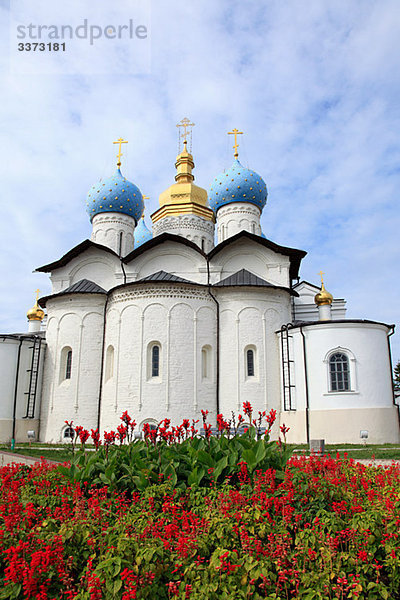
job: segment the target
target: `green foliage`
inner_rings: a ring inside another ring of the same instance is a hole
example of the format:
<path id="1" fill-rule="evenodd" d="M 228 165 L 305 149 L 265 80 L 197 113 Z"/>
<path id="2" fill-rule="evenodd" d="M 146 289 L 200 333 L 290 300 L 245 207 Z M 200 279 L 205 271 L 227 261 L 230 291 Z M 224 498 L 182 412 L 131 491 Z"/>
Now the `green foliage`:
<path id="1" fill-rule="evenodd" d="M 291 453 L 284 444 L 278 447 L 276 443 L 268 440 L 268 436 L 257 439 L 255 427 L 251 427 L 246 433 L 229 438 L 225 436 L 205 438 L 199 437 L 190 437 L 180 442 L 169 444 L 163 440 L 153 443 L 148 440 L 135 440 L 129 444 L 100 446 L 96 452 L 85 452 L 84 448 L 77 451 L 71 461 L 70 467 L 64 465 L 57 468 L 65 476 L 80 483 L 86 482 L 100 486 L 107 485 L 110 490 L 133 492 L 142 491 L 154 484 L 167 481 L 174 487 L 181 489 L 188 487 L 208 487 L 222 482 L 229 478 L 233 484 L 238 481 L 238 464 L 245 461 L 250 478 L 256 470 L 274 469 L 281 474 Z"/>

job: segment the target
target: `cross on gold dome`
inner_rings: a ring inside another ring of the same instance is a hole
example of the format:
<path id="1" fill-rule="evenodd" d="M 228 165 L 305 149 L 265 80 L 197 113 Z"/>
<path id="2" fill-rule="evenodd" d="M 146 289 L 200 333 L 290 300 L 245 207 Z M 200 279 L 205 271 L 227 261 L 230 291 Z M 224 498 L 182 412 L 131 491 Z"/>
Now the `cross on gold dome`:
<path id="1" fill-rule="evenodd" d="M 188 133 L 187 129 L 192 127 L 196 125 L 187 118 L 183 118 L 176 126 L 179 128 L 183 128 L 184 129 L 183 133 L 179 133 L 181 138 L 182 136 L 187 143 L 187 133 L 191 134 L 191 128 Z"/>
<path id="2" fill-rule="evenodd" d="M 235 148 L 234 158 L 238 158 L 238 153 L 237 149 L 239 145 L 237 142 L 237 136 L 243 134 L 243 132 L 241 132 L 237 129 L 235 128 L 231 131 L 227 133 L 235 136 L 235 142 L 233 146 L 234 150 Z"/>
<path id="3" fill-rule="evenodd" d="M 38 288 L 35 292 L 36 294 L 36 301 L 38 301 L 39 297 L 40 291 Z"/>
<path id="4" fill-rule="evenodd" d="M 317 274 L 319 274 L 321 279 L 321 283 L 322 285 L 324 284 L 323 277 L 323 276 L 325 273 L 321 271 Z"/>
<path id="5" fill-rule="evenodd" d="M 113 144 L 119 144 L 119 150 L 117 155 L 118 163 L 117 161 L 117 166 L 120 167 L 121 165 L 121 155 L 122 157 L 121 147 L 123 143 L 127 143 L 129 142 L 122 139 L 124 138 L 120 138 L 116 141 L 113 141 Z"/>

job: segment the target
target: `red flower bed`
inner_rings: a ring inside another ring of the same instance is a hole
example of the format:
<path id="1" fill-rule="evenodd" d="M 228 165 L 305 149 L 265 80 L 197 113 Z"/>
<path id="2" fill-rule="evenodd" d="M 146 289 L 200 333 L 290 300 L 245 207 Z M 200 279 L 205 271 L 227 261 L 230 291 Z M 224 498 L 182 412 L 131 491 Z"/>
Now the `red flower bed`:
<path id="1" fill-rule="evenodd" d="M 400 472 L 396 465 L 386 469 L 369 467 L 351 461 L 327 458 L 291 458 L 281 480 L 272 469 L 254 473 L 251 482 L 244 462 L 238 466 L 238 484 L 235 488 L 227 483 L 203 488 L 173 489 L 170 483 L 156 484 L 130 496 L 70 481 L 54 468 L 43 463 L 30 467 L 13 465 L 0 469 L 1 599 L 78 599 L 83 600 L 151 598 L 186 598 L 210 600 L 224 598 L 312 599 L 321 598 L 400 599 Z"/>

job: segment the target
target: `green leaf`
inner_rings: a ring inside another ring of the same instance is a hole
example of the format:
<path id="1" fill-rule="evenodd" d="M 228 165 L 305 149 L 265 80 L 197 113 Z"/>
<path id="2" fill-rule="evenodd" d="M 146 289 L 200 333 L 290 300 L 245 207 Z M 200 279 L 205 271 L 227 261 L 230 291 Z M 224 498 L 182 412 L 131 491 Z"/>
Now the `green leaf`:
<path id="1" fill-rule="evenodd" d="M 209 468 L 213 468 L 215 465 L 215 463 L 212 457 L 208 453 L 203 450 L 199 450 L 197 454 L 198 459 L 200 463 L 207 465 Z"/>

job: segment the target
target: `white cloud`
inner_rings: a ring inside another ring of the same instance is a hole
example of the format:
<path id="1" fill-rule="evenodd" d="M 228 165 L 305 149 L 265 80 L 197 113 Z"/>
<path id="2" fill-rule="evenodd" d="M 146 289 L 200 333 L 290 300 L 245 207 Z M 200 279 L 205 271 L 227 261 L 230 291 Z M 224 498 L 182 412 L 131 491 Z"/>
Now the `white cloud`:
<path id="1" fill-rule="evenodd" d="M 332 2 L 229 1 L 214 2 L 152 1 L 149 40 L 151 44 L 151 69 L 135 75 L 130 73 L 128 47 L 101 43 L 93 53 L 82 47 L 80 58 L 65 56 L 65 71 L 76 74 L 15 74 L 3 60 L 2 120 L 3 218 L 0 227 L 3 251 L 1 255 L 1 331 L 25 329 L 24 315 L 38 286 L 46 293 L 50 288 L 44 275 L 31 275 L 32 268 L 53 260 L 91 234 L 85 210 L 85 194 L 92 183 L 115 168 L 113 140 L 122 135 L 130 141 L 125 154 L 124 172 L 151 198 L 148 214 L 157 207 L 158 194 L 173 181 L 177 142 L 175 122 L 188 115 L 196 124 L 193 140 L 197 182 L 207 188 L 214 175 L 232 162 L 232 141 L 225 132 L 236 125 L 244 131 L 239 157 L 266 179 L 270 195 L 263 217 L 263 228 L 269 239 L 309 251 L 302 268 L 302 277 L 315 282 L 321 267 L 326 273 L 327 285 L 335 295 L 348 299 L 349 316 L 399 322 L 399 218 L 398 202 L 400 149 L 398 135 L 400 119 L 398 62 L 400 31 L 400 13 L 397 0 Z M 50 5 L 52 18 L 62 21 L 72 10 L 76 22 L 86 17 L 104 23 L 129 18 L 136 6 L 133 1 L 81 3 L 66 6 L 44 0 L 35 4 L 35 18 L 46 24 Z M 400 343 L 394 335 L 394 359 L 400 358 Z M 98 74 L 114 65 L 113 73 Z"/>

